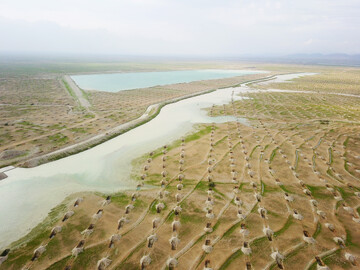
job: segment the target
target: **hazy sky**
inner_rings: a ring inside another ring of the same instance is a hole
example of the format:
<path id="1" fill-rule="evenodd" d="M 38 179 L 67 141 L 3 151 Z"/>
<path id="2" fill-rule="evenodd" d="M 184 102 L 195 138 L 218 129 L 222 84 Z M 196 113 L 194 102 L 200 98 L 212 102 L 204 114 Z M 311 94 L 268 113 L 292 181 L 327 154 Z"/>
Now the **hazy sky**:
<path id="1" fill-rule="evenodd" d="M 0 0 L 0 52 L 37 52 L 129 54 L 136 55 L 224 55 L 314 53 L 360 53 L 360 0 L 233 0 L 71 0 Z"/>

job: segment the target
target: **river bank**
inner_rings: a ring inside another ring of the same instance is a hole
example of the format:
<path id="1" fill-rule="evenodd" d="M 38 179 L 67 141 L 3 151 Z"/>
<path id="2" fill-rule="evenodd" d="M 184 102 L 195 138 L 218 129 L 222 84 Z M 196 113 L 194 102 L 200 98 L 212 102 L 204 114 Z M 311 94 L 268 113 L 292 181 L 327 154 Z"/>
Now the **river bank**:
<path id="1" fill-rule="evenodd" d="M 147 152 L 159 147 L 166 143 L 170 143 L 193 129 L 193 125 L 197 123 L 204 123 L 234 121 L 234 117 L 211 118 L 204 109 L 214 104 L 224 104 L 230 101 L 232 90 L 241 91 L 241 89 L 233 88 L 226 88 L 179 101 L 167 106 L 158 107 L 156 112 L 152 115 L 152 120 L 145 123 L 140 123 L 137 128 L 132 129 L 112 139 L 80 153 L 36 167 L 28 169 L 17 168 L 9 172 L 9 177 L 0 183 L 1 210 L 8 215 L 7 224 L 3 224 L 1 235 L 5 234 L 9 237 L 14 237 L 13 229 L 17 231 L 17 236 L 23 235 L 40 222 L 52 208 L 59 204 L 67 196 L 75 192 L 88 191 L 111 192 L 134 189 L 137 184 L 130 177 L 131 161 Z M 6 207 L 6 201 L 13 201 L 11 207 Z"/>
<path id="2" fill-rule="evenodd" d="M 146 123 L 158 115 L 162 107 L 169 104 L 193 97 L 205 94 L 210 93 L 217 90 L 218 88 L 207 90 L 192 94 L 183 96 L 178 98 L 171 99 L 165 102 L 154 104 L 149 106 L 143 115 L 136 119 L 120 125 L 115 127 L 100 134 L 94 136 L 88 139 L 83 141 L 40 156 L 25 161 L 21 167 L 30 168 L 35 167 L 40 165 L 76 154 L 89 149 L 109 140 L 128 131 L 141 125 Z M 242 84 L 269 80 L 277 75 L 281 75 L 280 74 L 275 74 L 261 78 L 242 82 Z M 72 80 L 70 76 L 67 76 L 67 80 Z M 238 84 L 227 87 L 235 87 L 239 85 Z"/>

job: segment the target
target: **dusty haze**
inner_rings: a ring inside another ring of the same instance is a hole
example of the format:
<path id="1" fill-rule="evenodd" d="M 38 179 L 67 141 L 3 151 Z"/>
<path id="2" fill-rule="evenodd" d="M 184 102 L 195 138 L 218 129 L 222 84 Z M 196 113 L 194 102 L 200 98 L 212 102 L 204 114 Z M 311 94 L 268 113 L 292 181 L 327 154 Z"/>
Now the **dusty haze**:
<path id="1" fill-rule="evenodd" d="M 93 53 L 159 55 L 244 55 L 310 53 L 340 53 L 359 54 L 360 38 L 358 27 L 360 23 L 360 2 L 355 0 L 332 1 L 314 0 L 290 1 L 280 0 L 276 1 L 266 0 L 250 1 L 228 0 L 223 1 L 203 0 L 192 1 L 156 0 L 107 0 L 103 1 L 85 0 L 55 2 L 46 0 L 27 1 L 23 0 L 2 0 L 0 4 L 0 31 L 1 37 L 0 52 Z"/>

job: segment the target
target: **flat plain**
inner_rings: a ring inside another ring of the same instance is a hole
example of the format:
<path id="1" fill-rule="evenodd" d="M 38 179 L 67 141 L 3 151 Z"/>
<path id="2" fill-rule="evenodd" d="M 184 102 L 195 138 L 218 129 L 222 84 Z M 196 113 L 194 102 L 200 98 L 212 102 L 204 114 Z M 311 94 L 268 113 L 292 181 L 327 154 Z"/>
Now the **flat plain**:
<path id="1" fill-rule="evenodd" d="M 248 80 L 264 77 L 264 74 L 257 74 L 224 79 L 186 83 L 164 86 L 160 86 L 114 93 L 99 91 L 82 91 L 82 97 L 90 106 L 84 107 L 68 81 L 64 78 L 65 72 L 77 72 L 81 70 L 90 73 L 95 69 L 99 72 L 122 72 L 156 70 L 157 65 L 137 64 L 139 65 L 125 63 L 121 65 L 99 64 L 88 64 L 84 66 L 79 64 L 50 64 L 40 67 L 27 64 L 12 65 L 8 66 L 3 63 L 0 67 L 1 74 L 0 81 L 0 110 L 2 117 L 0 123 L 0 167 L 11 165 L 23 167 L 31 167 L 81 151 L 102 142 L 98 140 L 80 146 L 78 144 L 101 134 L 105 135 L 102 141 L 119 134 L 107 134 L 111 129 L 138 118 L 153 104 L 161 104 L 176 99 L 223 87 L 235 85 Z M 65 152 L 42 159 L 43 156 L 69 146 L 74 146 L 72 151 Z M 169 70 L 185 69 L 182 65 L 169 63 L 160 67 Z M 198 69 L 211 66 L 212 65 L 195 64 L 189 65 L 194 69 Z M 244 68 L 245 64 L 236 64 L 227 68 Z M 217 65 L 221 68 L 225 65 Z"/>
<path id="2" fill-rule="evenodd" d="M 12 244 L 8 259 L 0 266 L 5 269 L 266 269 L 356 269 L 359 265 L 360 245 L 360 108 L 359 69 L 341 67 L 288 66 L 262 64 L 256 68 L 272 71 L 267 75 L 298 72 L 313 72 L 317 74 L 302 77 L 283 83 L 246 83 L 247 90 L 241 93 L 242 99 L 234 99 L 228 104 L 207 108 L 208 114 L 212 116 L 230 115 L 248 119 L 247 125 L 235 121 L 219 124 L 199 124 L 193 133 L 133 161 L 133 179 L 139 183 L 137 190 L 111 194 L 89 193 L 74 194 L 53 210 L 46 219 L 23 238 Z M 40 79 L 44 88 L 55 89 L 51 99 L 29 97 L 27 103 L 47 102 L 59 105 L 59 111 L 53 113 L 41 106 L 33 107 L 50 113 L 43 120 L 25 119 L 31 124 L 17 123 L 4 126 L 3 134 L 17 134 L 30 139 L 55 130 L 50 126 L 65 120 L 64 125 L 53 135 L 45 136 L 39 143 L 47 147 L 41 151 L 49 151 L 54 147 L 69 143 L 70 138 L 82 138 L 141 115 L 148 105 L 190 93 L 240 84 L 259 77 L 239 78 L 186 84 L 117 93 L 90 92 L 86 93 L 92 106 L 92 115 L 78 107 L 75 100 L 65 91 L 60 79 Z M 32 104 L 22 107 L 20 100 L 4 96 L 2 103 L 15 102 L 9 111 L 8 119 L 18 119 L 23 108 L 30 117 Z M 3 136 L 5 144 L 16 144 L 20 138 Z M 11 150 L 29 152 L 25 146 L 34 144 L 25 144 Z M 49 136 L 58 138 L 56 144 L 49 143 Z M 49 238 L 53 229 L 61 227 L 54 237 Z M 17 79 L 18 89 L 22 89 L 21 84 Z"/>

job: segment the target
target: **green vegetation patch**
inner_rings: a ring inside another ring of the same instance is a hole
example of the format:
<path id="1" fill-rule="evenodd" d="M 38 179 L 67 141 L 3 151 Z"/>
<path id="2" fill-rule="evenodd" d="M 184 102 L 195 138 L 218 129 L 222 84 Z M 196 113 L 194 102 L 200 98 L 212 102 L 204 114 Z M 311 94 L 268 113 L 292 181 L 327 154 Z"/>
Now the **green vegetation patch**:
<path id="1" fill-rule="evenodd" d="M 70 128 L 69 130 L 76 133 L 87 133 L 87 130 L 84 128 Z"/>
<path id="2" fill-rule="evenodd" d="M 131 198 L 124 193 L 119 192 L 111 195 L 111 202 L 122 207 L 130 203 L 131 199 Z M 105 199 L 107 196 L 105 195 L 101 196 Z"/>
<path id="3" fill-rule="evenodd" d="M 223 235 L 221 239 L 223 238 L 227 238 L 231 236 L 235 230 L 241 226 L 241 222 L 237 222 L 237 223 L 230 227 Z"/>
<path id="4" fill-rule="evenodd" d="M 25 236 L 18 240 L 12 243 L 10 247 L 12 251 L 9 255 L 8 259 L 3 265 L 6 269 L 6 266 L 11 266 L 16 267 L 13 269 L 20 269 L 31 259 L 33 250 L 35 250 L 44 240 L 48 239 L 51 229 L 61 216 L 66 212 L 67 208 L 66 203 L 62 203 L 51 210 L 48 216 L 44 221 L 39 224 L 34 228 Z"/>
<path id="5" fill-rule="evenodd" d="M 196 223 L 197 224 L 202 223 L 204 219 L 200 215 L 196 214 L 183 213 L 180 215 L 180 219 L 181 223 L 186 224 Z"/>
<path id="6" fill-rule="evenodd" d="M 269 161 L 272 162 L 276 155 L 277 151 L 279 148 L 280 147 L 277 147 L 272 151 Z"/>
<path id="7" fill-rule="evenodd" d="M 204 127 L 203 127 L 198 131 L 189 135 L 184 138 L 185 143 L 200 139 L 203 136 L 210 133 L 212 127 L 210 126 L 206 126 Z M 175 140 L 173 143 L 167 146 L 167 151 L 169 151 L 180 146 L 181 144 L 181 140 Z M 161 155 L 162 155 L 163 148 L 162 147 L 157 149 L 154 152 L 153 158 L 155 158 Z M 217 127 L 214 128 L 217 129 Z"/>
<path id="8" fill-rule="evenodd" d="M 285 192 L 289 193 L 290 194 L 294 194 L 294 192 L 289 190 L 288 188 L 283 185 L 279 185 L 279 188 L 283 190 Z"/>
<path id="9" fill-rule="evenodd" d="M 352 267 L 350 263 L 349 262 L 344 260 L 341 253 L 341 249 L 338 249 L 333 252 L 323 257 L 322 258 L 323 262 L 328 266 L 331 268 L 336 265 L 338 267 L 341 269 L 348 269 Z M 309 270 L 316 270 L 317 268 L 317 264 L 315 261 L 309 268 Z"/>
<path id="10" fill-rule="evenodd" d="M 294 222 L 292 215 L 289 215 L 283 227 L 282 228 L 275 232 L 274 233 L 274 237 L 277 237 L 284 233 L 285 231 L 289 229 L 289 228 Z"/>
<path id="11" fill-rule="evenodd" d="M 61 133 L 59 133 L 52 135 L 48 136 L 49 140 L 50 140 L 57 143 L 65 143 L 69 141 L 69 138 L 65 135 Z"/>
<path id="12" fill-rule="evenodd" d="M 243 254 L 241 250 L 240 249 L 238 250 L 228 257 L 224 263 L 220 266 L 219 270 L 223 270 L 228 268 L 231 263 L 238 258 Z"/>
<path id="13" fill-rule="evenodd" d="M 318 221 L 316 228 L 316 229 L 313 235 L 313 237 L 315 240 L 320 233 L 321 233 L 322 227 L 321 223 L 319 222 Z"/>
<path id="14" fill-rule="evenodd" d="M 341 187 L 336 186 L 335 189 L 337 189 L 340 193 L 343 199 L 345 200 L 353 196 L 353 194 L 354 193 L 345 191 L 345 189 Z"/>
<path id="15" fill-rule="evenodd" d="M 316 186 L 306 185 L 307 187 L 311 192 L 313 197 L 315 198 L 327 200 L 331 199 L 331 197 L 327 194 L 326 189 L 325 187 L 321 186 Z"/>
<path id="16" fill-rule="evenodd" d="M 65 269 L 66 266 L 71 256 L 68 256 L 57 262 L 48 267 L 47 270 L 52 270 Z"/>
<path id="17" fill-rule="evenodd" d="M 62 81 L 65 86 L 66 89 L 71 96 L 76 100 L 77 100 L 77 98 L 73 90 L 67 82 L 66 80 L 65 82 L 64 78 Z"/>
<path id="18" fill-rule="evenodd" d="M 225 136 L 221 139 L 217 141 L 214 145 L 215 146 L 216 146 L 223 142 L 228 136 L 227 135 Z"/>
<path id="19" fill-rule="evenodd" d="M 345 229 L 346 233 L 346 241 L 345 239 L 346 246 L 351 246 L 357 248 L 359 251 L 360 249 L 360 243 L 355 243 L 353 242 L 353 238 L 351 232 L 352 231 L 347 228 Z M 355 240 L 358 241 L 358 239 Z"/>
<path id="20" fill-rule="evenodd" d="M 266 185 L 262 180 L 261 182 L 261 194 L 264 195 L 267 193 L 279 192 L 277 191 L 279 191 L 279 187 L 277 186 L 272 186 Z"/>
<path id="21" fill-rule="evenodd" d="M 256 149 L 261 145 L 256 145 L 252 150 L 249 156 L 251 158 Z"/>
<path id="22" fill-rule="evenodd" d="M 200 190 L 205 192 L 206 191 L 209 189 L 209 183 L 204 181 L 200 181 L 195 187 L 195 190 Z"/>
<path id="23" fill-rule="evenodd" d="M 85 247 L 84 252 L 80 253 L 73 264 L 72 270 L 73 269 L 90 269 L 96 264 L 99 259 L 101 259 L 101 252 L 106 248 L 107 244 L 107 243 L 103 244 L 102 244 L 94 246 L 90 248 Z"/>

